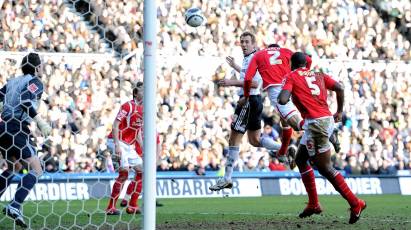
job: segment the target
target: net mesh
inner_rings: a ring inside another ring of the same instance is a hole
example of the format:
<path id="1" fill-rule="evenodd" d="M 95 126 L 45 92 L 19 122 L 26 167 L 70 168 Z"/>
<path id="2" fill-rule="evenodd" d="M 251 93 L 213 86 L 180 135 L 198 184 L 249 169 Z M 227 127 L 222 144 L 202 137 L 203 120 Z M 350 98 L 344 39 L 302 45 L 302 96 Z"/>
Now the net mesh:
<path id="1" fill-rule="evenodd" d="M 3 140 L 11 140 L 11 145 L 1 144 L 2 158 L 0 162 L 2 177 L 5 182 L 8 177 L 3 173 L 13 168 L 17 174 L 1 198 L 2 208 L 9 204 L 23 178 L 33 169 L 24 154 L 26 148 L 38 155 L 44 172 L 22 205 L 22 212 L 26 223 L 30 229 L 133 229 L 140 227 L 141 215 L 128 214 L 119 204 L 135 174 L 132 169 L 122 188 L 117 207 L 121 215 L 109 216 L 105 213 L 116 175 L 107 173 L 118 173 L 119 162 L 111 156 L 115 154 L 107 144 L 107 135 L 112 129 L 114 119 L 123 103 L 132 99 L 133 84 L 142 80 L 141 67 L 141 29 L 142 13 L 126 17 L 128 11 L 143 11 L 142 1 L 129 3 L 128 1 L 62 1 L 34 0 L 32 1 L 1 1 L 4 19 L 0 26 L 0 45 L 3 50 L 0 55 L 2 71 L 0 81 L 2 87 L 12 79 L 23 75 L 21 67 L 26 63 L 21 60 L 30 51 L 39 53 L 43 63 L 42 70 L 43 94 L 36 101 L 35 108 L 40 116 L 51 128 L 50 135 L 44 135 L 36 123 L 27 118 L 29 129 L 16 131 L 8 129 L 0 135 Z M 9 100 L 14 99 L 7 93 L 3 108 L 14 106 L 10 109 L 14 114 L 22 103 L 20 96 L 27 93 L 23 91 L 16 95 L 20 103 L 11 104 Z M 6 229 L 17 228 L 13 220 L 5 215 L 0 215 L 0 221 Z M 12 119 L 24 126 L 24 121 L 13 114 L 11 120 L 5 119 L 2 123 L 9 125 Z M 36 92 L 35 86 L 28 85 L 27 90 Z M 23 145 L 17 144 L 24 140 L 31 140 Z M 20 136 L 21 131 L 26 135 Z"/>

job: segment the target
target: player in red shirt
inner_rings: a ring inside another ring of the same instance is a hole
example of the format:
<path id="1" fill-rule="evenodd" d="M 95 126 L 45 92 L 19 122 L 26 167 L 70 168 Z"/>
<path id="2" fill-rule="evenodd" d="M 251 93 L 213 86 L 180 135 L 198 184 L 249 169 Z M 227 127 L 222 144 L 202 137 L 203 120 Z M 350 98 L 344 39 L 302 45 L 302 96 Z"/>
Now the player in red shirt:
<path id="1" fill-rule="evenodd" d="M 284 105 L 280 105 L 277 103 L 277 99 L 280 92 L 283 79 L 285 75 L 291 72 L 290 65 L 290 59 L 293 53 L 290 49 L 282 48 L 275 44 L 271 44 L 265 49 L 259 51 L 255 54 L 248 67 L 244 81 L 244 94 L 245 98 L 248 98 L 251 86 L 252 80 L 257 70 L 261 74 L 263 81 L 263 90 L 267 90 L 271 104 L 275 107 L 281 116 L 282 130 L 282 142 L 281 147 L 277 154 L 279 160 L 283 161 L 291 139 L 292 133 L 292 128 L 298 131 L 301 130 L 301 125 L 302 119 L 292 102 L 290 102 Z M 309 68 L 311 64 L 311 57 L 306 56 Z"/>
<path id="2" fill-rule="evenodd" d="M 316 189 L 314 171 L 308 163 L 309 158 L 314 163 L 320 174 L 329 180 L 337 191 L 346 199 L 351 207 L 351 211 L 349 223 L 352 224 L 358 221 L 362 212 L 366 207 L 365 202 L 354 195 L 346 183 L 343 176 L 332 166 L 331 159 L 331 147 L 328 139 L 332 135 L 334 127 L 334 120 L 337 122 L 341 121 L 344 101 L 344 90 L 342 85 L 334 80 L 329 76 L 325 74 L 312 72 L 306 65 L 305 54 L 298 52 L 291 56 L 291 66 L 292 72 L 286 76 L 283 87 L 278 99 L 280 105 L 284 105 L 288 103 L 291 96 L 293 101 L 305 120 L 303 129 L 305 130 L 297 152 L 296 161 L 298 167 L 309 198 L 308 204 L 299 216 L 302 218 L 321 213 L 322 209 L 319 203 Z M 333 116 L 330 111 L 327 102 L 327 89 L 336 92 L 337 100 L 337 111 Z"/>
<path id="3" fill-rule="evenodd" d="M 127 188 L 125 196 L 121 202 L 120 205 L 125 208 L 128 204 L 130 208 L 131 207 L 135 207 L 137 206 L 137 202 L 142 190 L 142 172 L 135 172 L 138 174 L 134 180 L 130 182 Z M 143 131 L 142 133 L 143 128 L 141 126 L 141 131 L 140 131 L 136 141 L 135 144 L 135 149 L 138 155 L 143 159 Z M 160 138 L 158 134 L 157 135 L 157 146 L 156 150 L 157 154 L 157 157 L 159 157 L 161 149 L 160 142 Z M 160 207 L 164 205 L 162 204 L 157 201 L 156 202 L 156 207 Z"/>
<path id="4" fill-rule="evenodd" d="M 134 180 L 141 186 L 142 176 L 142 156 L 136 153 L 135 146 L 141 131 L 143 119 L 143 108 L 142 104 L 143 94 L 143 82 L 138 82 L 133 90 L 133 99 L 123 104 L 120 109 L 113 124 L 113 130 L 108 137 L 107 145 L 113 151 L 113 155 L 119 162 L 119 175 L 116 179 L 114 184 L 108 206 L 106 210 L 107 215 L 117 215 L 121 213 L 116 208 L 116 203 L 122 189 L 124 183 L 128 178 L 128 174 L 131 169 L 136 171 Z M 134 213 L 140 213 L 137 203 L 137 201 L 141 188 L 136 190 L 132 196 L 138 197 L 130 200 L 129 206 L 126 211 L 131 214 Z"/>
<path id="5" fill-rule="evenodd" d="M 249 143 L 255 147 L 263 147 L 270 151 L 277 151 L 281 146 L 271 138 L 261 134 L 261 126 L 263 107 L 263 103 L 261 95 L 261 90 L 263 83 L 262 79 L 259 73 L 256 73 L 256 75 L 253 79 L 253 89 L 250 90 L 248 103 L 244 105 L 237 105 L 232 118 L 231 128 L 228 143 L 228 151 L 224 177 L 219 178 L 215 183 L 208 188 L 212 191 L 218 191 L 227 188 L 231 189 L 233 185 L 232 176 L 233 171 L 238 161 L 240 152 L 240 147 L 244 134 L 247 133 Z M 242 87 L 238 91 L 238 95 L 241 99 L 244 95 L 242 86 L 249 63 L 252 59 L 257 49 L 255 35 L 249 32 L 243 32 L 240 37 L 240 42 L 244 57 L 241 67 L 235 64 L 233 58 L 229 57 L 228 56 L 227 61 L 239 74 L 239 79 L 235 80 L 224 79 L 218 82 L 218 85 L 223 87 L 232 86 Z"/>

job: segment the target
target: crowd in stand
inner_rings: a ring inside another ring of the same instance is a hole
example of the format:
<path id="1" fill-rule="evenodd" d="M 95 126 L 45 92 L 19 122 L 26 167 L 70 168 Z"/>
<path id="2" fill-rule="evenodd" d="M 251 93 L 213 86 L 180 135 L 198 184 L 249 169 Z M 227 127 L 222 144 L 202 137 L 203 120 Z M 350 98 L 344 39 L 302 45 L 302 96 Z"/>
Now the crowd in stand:
<path id="1" fill-rule="evenodd" d="M 199 173 L 223 168 L 231 119 L 237 99 L 235 88 L 220 88 L 215 85 L 217 80 L 232 77 L 233 71 L 224 61 L 224 56 L 233 55 L 238 65 L 243 60 L 238 43 L 239 35 L 246 30 L 255 32 L 260 48 L 272 42 L 294 50 L 302 50 L 312 55 L 317 70 L 325 71 L 344 83 L 346 90 L 344 120 L 339 127 L 342 146 L 341 152 L 333 155 L 334 166 L 351 174 L 390 174 L 402 169 L 411 169 L 411 102 L 411 68 L 403 63 L 411 61 L 411 53 L 409 31 L 405 30 L 411 23 L 409 4 L 404 7 L 401 19 L 404 26 L 399 27 L 393 22 L 383 21 L 375 9 L 359 0 L 331 1 L 280 1 L 264 0 L 253 2 L 234 0 L 204 1 L 201 7 L 207 19 L 207 25 L 194 29 L 184 23 L 184 11 L 192 5 L 200 5 L 198 1 L 177 1 L 169 0 L 159 3 L 157 12 L 160 26 L 158 33 L 159 51 L 163 59 L 158 64 L 158 119 L 157 128 L 161 138 L 161 155 L 158 165 L 158 171 L 195 171 Z M 142 1 L 98 0 L 90 2 L 92 13 L 101 21 L 103 29 L 112 31 L 121 47 L 121 52 L 128 53 L 138 51 L 135 57 L 122 60 L 111 56 L 103 60 L 97 57 L 83 59 L 73 63 L 62 57 L 47 57 L 44 76 L 45 94 L 40 110 L 51 123 L 54 129 L 49 141 L 38 137 L 39 149 L 47 171 L 84 172 L 115 170 L 104 142 L 120 104 L 130 98 L 131 83 L 142 79 L 141 62 L 142 8 Z M 31 48 L 40 51 L 94 53 L 105 53 L 107 49 L 101 36 L 91 30 L 86 20 L 73 11 L 69 4 L 59 0 L 38 1 L 21 4 L 5 1 L 0 14 L 3 19 L 1 23 L 0 49 L 8 51 L 24 51 Z M 263 171 L 288 170 L 277 159 L 271 158 L 265 149 L 251 147 L 245 140 L 241 150 L 238 171 Z M 268 135 L 279 142 L 279 119 L 266 100 L 264 111 L 264 122 L 263 135 Z M 19 74 L 19 63 L 5 58 L 0 64 L 0 85 L 4 84 L 8 77 Z M 195 57 L 211 65 L 193 64 L 187 59 L 177 62 L 175 57 Z M 368 62 L 344 62 L 352 59 L 368 59 Z M 300 134 L 296 133 L 293 143 L 297 143 Z M 369 61 L 385 60 L 377 65 Z M 334 59 L 330 61 L 319 60 L 325 58 Z"/>
<path id="2" fill-rule="evenodd" d="M 80 16 L 72 12 L 70 7 L 66 7 L 63 0 L 38 1 L 27 1 L 22 0 L 18 1 L 1 1 L 2 4 L 0 14 L 1 19 L 0 26 L 2 33 L 0 33 L 0 49 L 10 51 L 25 51 L 29 49 L 42 50 L 46 50 L 52 52 L 79 52 L 83 53 L 96 52 L 105 52 L 105 46 L 98 34 L 94 33 L 88 27 L 85 21 L 82 20 Z"/>

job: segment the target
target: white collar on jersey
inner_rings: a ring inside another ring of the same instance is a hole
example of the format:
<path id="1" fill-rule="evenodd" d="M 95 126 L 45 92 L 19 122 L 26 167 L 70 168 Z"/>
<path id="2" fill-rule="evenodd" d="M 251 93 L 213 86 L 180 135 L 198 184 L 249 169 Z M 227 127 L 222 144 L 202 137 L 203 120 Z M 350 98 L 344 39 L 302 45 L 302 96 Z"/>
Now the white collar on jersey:
<path id="1" fill-rule="evenodd" d="M 257 51 L 255 48 L 252 52 L 246 55 L 244 55 L 244 58 L 249 56 L 257 52 Z"/>
<path id="2" fill-rule="evenodd" d="M 135 98 L 133 98 L 133 101 L 136 103 L 134 104 L 141 105 L 143 104 L 143 100 L 140 100 L 140 101 Z"/>

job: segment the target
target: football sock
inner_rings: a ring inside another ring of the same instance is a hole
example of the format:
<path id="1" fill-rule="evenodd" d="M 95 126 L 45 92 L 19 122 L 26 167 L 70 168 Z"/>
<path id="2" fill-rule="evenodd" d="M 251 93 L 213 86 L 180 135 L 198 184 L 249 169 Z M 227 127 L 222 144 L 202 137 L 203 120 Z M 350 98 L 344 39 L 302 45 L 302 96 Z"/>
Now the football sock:
<path id="1" fill-rule="evenodd" d="M 315 181 L 315 177 L 313 169 L 308 165 L 304 166 L 306 167 L 299 168 L 301 176 L 303 182 L 309 198 L 309 205 L 313 205 L 314 206 L 318 204 L 318 198 Z"/>
<path id="2" fill-rule="evenodd" d="M 4 170 L 0 176 L 0 197 L 1 197 L 3 193 L 7 190 L 7 188 L 12 180 L 14 176 L 14 175 L 11 171 L 7 170 Z"/>
<path id="3" fill-rule="evenodd" d="M 135 182 L 134 184 L 136 185 L 134 190 L 131 196 L 131 198 L 129 202 L 129 206 L 134 207 L 138 207 L 138 206 L 137 202 L 142 190 L 142 172 L 136 172 L 136 175 L 133 182 Z"/>
<path id="4" fill-rule="evenodd" d="M 227 180 L 231 180 L 232 176 L 233 169 L 239 157 L 239 146 L 229 146 L 227 162 L 226 161 L 225 172 L 224 178 Z"/>
<path id="5" fill-rule="evenodd" d="M 293 134 L 293 129 L 290 127 L 283 127 L 282 132 L 282 140 L 281 147 L 278 153 L 278 155 L 285 155 L 291 140 L 292 132 Z"/>
<path id="6" fill-rule="evenodd" d="M 17 189 L 14 200 L 11 202 L 11 206 L 13 206 L 15 208 L 20 209 L 21 205 L 24 201 L 32 188 L 33 188 L 37 181 L 37 178 L 35 172 L 29 172 L 29 173 L 22 177 Z"/>
<path id="7" fill-rule="evenodd" d="M 125 200 L 129 200 L 131 196 L 131 195 L 135 189 L 136 184 L 135 180 L 134 180 L 130 182 L 127 188 L 126 193 L 124 198 Z"/>
<path id="8" fill-rule="evenodd" d="M 338 172 L 336 174 L 330 181 L 336 190 L 342 195 L 344 199 L 346 199 L 351 207 L 355 207 L 358 203 L 358 199 L 352 192 L 345 181 L 343 176 Z"/>
<path id="9" fill-rule="evenodd" d="M 123 170 L 119 172 L 119 176 L 116 179 L 113 185 L 112 191 L 109 202 L 108 207 L 108 209 L 117 207 L 116 206 L 116 203 L 120 194 L 122 188 L 125 181 L 127 180 L 128 176 L 128 171 Z"/>
<path id="10" fill-rule="evenodd" d="M 280 149 L 281 145 L 275 142 L 271 137 L 262 135 L 260 138 L 260 145 L 268 150 L 272 150 L 273 151 Z"/>

